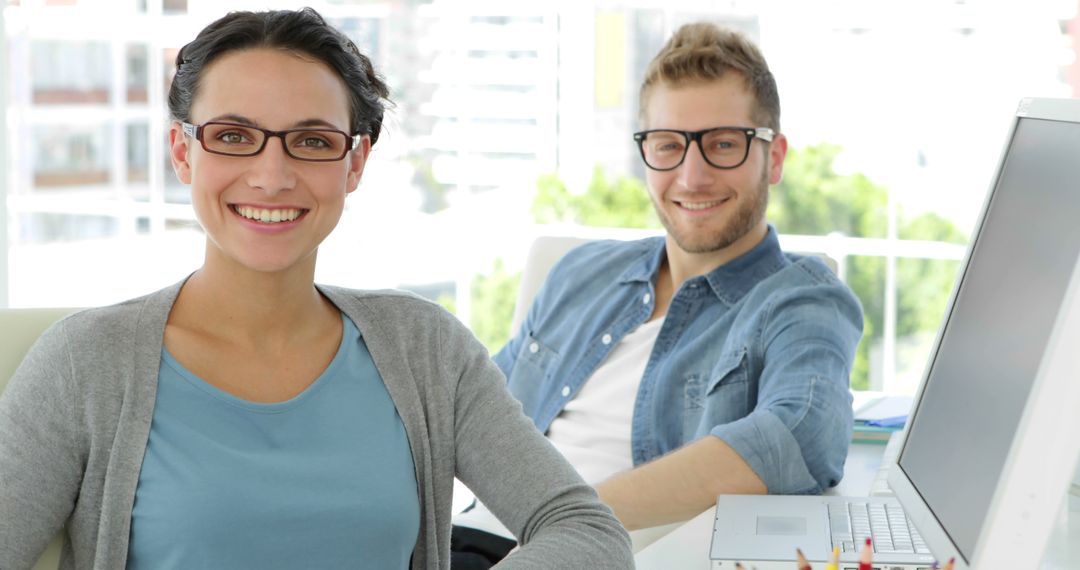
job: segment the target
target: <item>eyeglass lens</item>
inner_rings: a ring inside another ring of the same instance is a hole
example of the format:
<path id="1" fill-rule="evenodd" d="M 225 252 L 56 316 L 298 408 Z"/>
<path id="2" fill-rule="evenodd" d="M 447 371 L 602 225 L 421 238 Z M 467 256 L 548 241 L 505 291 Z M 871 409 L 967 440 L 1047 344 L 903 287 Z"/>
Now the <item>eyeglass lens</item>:
<path id="1" fill-rule="evenodd" d="M 338 160 L 347 153 L 349 138 L 345 133 L 333 130 L 312 129 L 286 131 L 283 138 L 285 151 L 292 157 L 303 160 Z M 261 130 L 243 125 L 223 123 L 208 123 L 202 126 L 202 143 L 206 150 L 217 153 L 238 156 L 248 156 L 257 154 L 262 150 L 267 135 Z"/>
<path id="2" fill-rule="evenodd" d="M 732 168 L 740 165 L 748 155 L 749 139 L 745 131 L 737 129 L 714 129 L 702 134 L 699 142 L 701 151 L 708 162 L 717 167 L 724 168 Z M 680 131 L 652 131 L 641 142 L 642 154 L 648 166 L 661 170 L 674 168 L 682 162 L 688 149 L 687 137 Z"/>

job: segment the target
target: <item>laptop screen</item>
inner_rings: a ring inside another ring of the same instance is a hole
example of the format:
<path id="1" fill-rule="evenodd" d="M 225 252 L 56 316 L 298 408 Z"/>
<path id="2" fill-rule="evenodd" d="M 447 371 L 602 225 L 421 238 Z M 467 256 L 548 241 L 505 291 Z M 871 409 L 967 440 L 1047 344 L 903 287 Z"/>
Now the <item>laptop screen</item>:
<path id="1" fill-rule="evenodd" d="M 897 463 L 962 555 L 970 560 L 1038 369 L 1080 249 L 1080 157 L 1074 153 L 1080 146 L 1080 123 L 1019 118 L 992 193 L 930 365 L 921 398 L 910 419 L 909 434 Z M 962 132 L 954 138 L 957 145 L 964 144 Z"/>

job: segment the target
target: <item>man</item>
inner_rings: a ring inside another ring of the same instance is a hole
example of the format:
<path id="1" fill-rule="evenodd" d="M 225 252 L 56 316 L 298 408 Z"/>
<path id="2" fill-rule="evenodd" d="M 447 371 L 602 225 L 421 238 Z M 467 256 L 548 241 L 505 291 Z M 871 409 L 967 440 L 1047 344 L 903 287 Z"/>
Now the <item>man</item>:
<path id="1" fill-rule="evenodd" d="M 765 216 L 769 186 L 780 181 L 788 143 L 779 126 L 780 108 L 775 82 L 759 49 L 741 35 L 699 22 L 679 29 L 648 67 L 641 90 L 641 131 L 634 136 L 645 164 L 648 190 L 667 236 L 633 242 L 593 241 L 567 254 L 552 270 L 516 336 L 495 357 L 525 410 L 630 530 L 686 520 L 708 508 L 720 493 L 816 494 L 840 482 L 852 427 L 849 375 L 863 325 L 859 301 L 819 259 L 783 254 Z M 454 551 L 484 551 L 504 533 L 482 505 L 456 518 Z M 484 555 L 493 561 L 505 553 L 497 551 Z"/>

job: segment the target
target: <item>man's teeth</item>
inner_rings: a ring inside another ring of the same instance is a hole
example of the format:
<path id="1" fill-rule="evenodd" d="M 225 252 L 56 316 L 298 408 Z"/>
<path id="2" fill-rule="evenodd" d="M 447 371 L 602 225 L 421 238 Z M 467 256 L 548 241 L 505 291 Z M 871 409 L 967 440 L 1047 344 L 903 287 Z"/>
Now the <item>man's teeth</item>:
<path id="1" fill-rule="evenodd" d="M 720 203 L 720 201 L 713 201 L 709 202 L 698 202 L 694 203 L 690 202 L 681 202 L 681 206 L 686 209 L 693 210 L 702 210 L 714 207 Z"/>
<path id="2" fill-rule="evenodd" d="M 271 210 L 239 206 L 234 209 L 243 217 L 265 223 L 288 222 L 296 219 L 301 215 L 301 210 L 297 209 L 277 209 Z"/>

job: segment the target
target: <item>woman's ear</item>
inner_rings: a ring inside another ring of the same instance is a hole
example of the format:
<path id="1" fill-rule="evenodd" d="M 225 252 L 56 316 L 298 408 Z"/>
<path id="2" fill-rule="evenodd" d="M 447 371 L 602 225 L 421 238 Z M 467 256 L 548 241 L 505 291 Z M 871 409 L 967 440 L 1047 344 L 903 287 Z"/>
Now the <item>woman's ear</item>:
<path id="1" fill-rule="evenodd" d="M 169 130 L 170 158 L 175 173 L 177 177 L 183 184 L 191 184 L 191 169 L 189 160 L 188 145 L 188 140 L 184 132 L 180 122 L 174 121 L 171 125 Z"/>
<path id="2" fill-rule="evenodd" d="M 346 192 L 351 193 L 357 188 L 362 176 L 363 171 L 370 153 L 371 147 L 371 140 L 369 135 L 363 135 L 358 146 L 347 154 L 347 159 L 349 163 L 346 186 Z"/>

